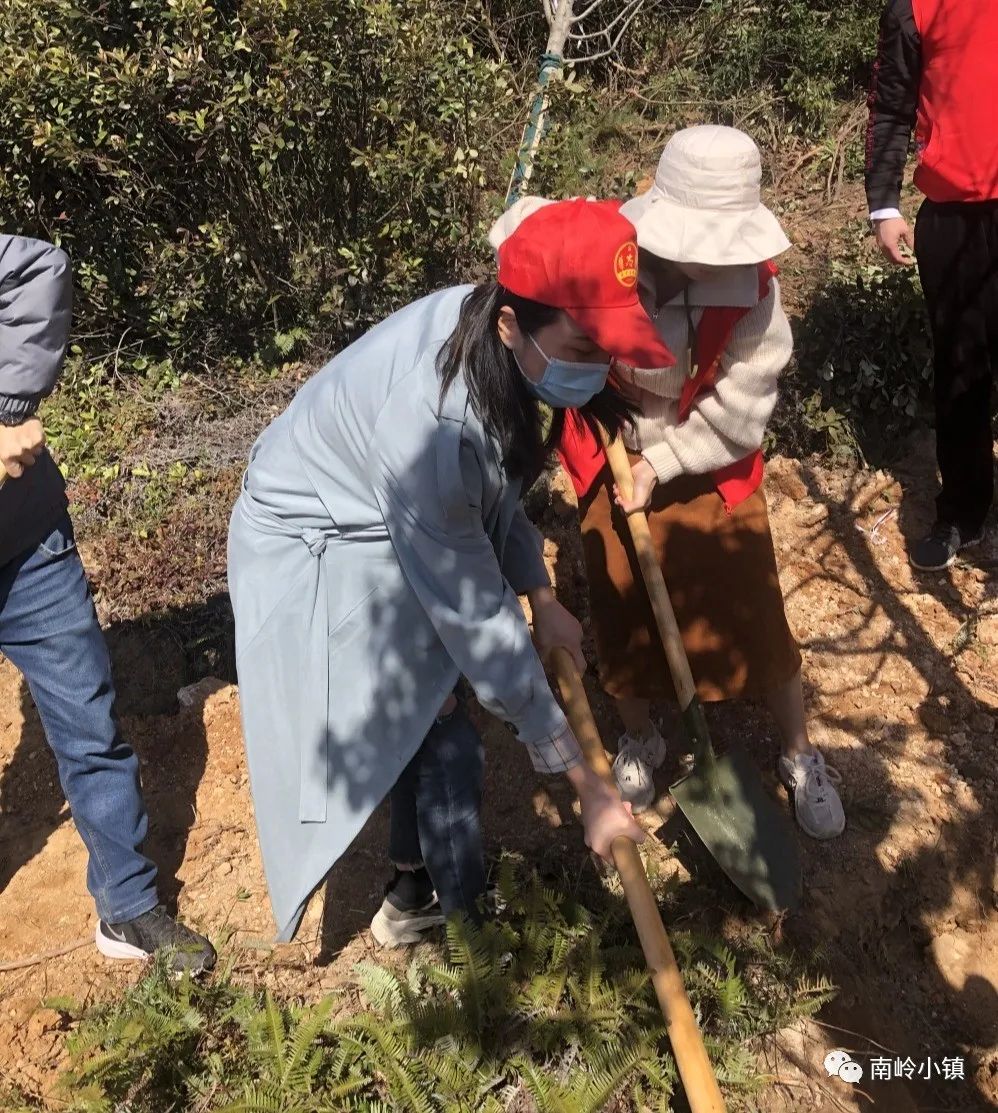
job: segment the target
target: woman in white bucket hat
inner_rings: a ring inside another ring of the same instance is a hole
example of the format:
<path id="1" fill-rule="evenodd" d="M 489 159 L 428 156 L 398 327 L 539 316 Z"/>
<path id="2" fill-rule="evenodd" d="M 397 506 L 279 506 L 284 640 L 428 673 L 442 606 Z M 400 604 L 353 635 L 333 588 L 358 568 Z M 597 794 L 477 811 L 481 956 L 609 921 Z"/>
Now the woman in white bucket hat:
<path id="1" fill-rule="evenodd" d="M 668 668 L 621 510 L 645 509 L 700 695 L 706 701 L 756 697 L 767 703 L 783 735 L 779 771 L 793 798 L 799 826 L 814 838 L 840 835 L 846 821 L 835 785 L 840 778 L 813 747 L 808 735 L 800 678 L 801 656 L 786 620 L 764 495 L 760 447 L 776 398 L 778 377 L 792 355 L 792 339 L 771 260 L 791 246 L 774 215 L 761 204 L 761 158 L 753 139 L 734 128 L 704 125 L 677 132 L 663 151 L 651 189 L 623 204 L 621 211 L 638 229 L 640 300 L 676 360 L 673 366 L 655 369 L 618 368 L 618 380 L 640 409 L 632 433 L 624 429 L 635 481 L 635 499 L 622 503 L 600 451 L 588 431 L 567 421 L 560 454 L 578 495 L 592 619 L 603 687 L 615 700 L 625 728 L 614 767 L 621 793 L 638 811 L 654 799 L 653 772 L 665 758 L 665 743 L 650 715 L 650 701 L 676 699 Z M 494 246 L 543 201 L 531 198 L 512 210 L 492 229 Z"/>
<path id="2" fill-rule="evenodd" d="M 623 204 L 621 212 L 639 229 L 639 247 L 654 256 L 691 269 L 693 278 L 700 278 L 706 266 L 712 272 L 737 266 L 754 266 L 785 252 L 791 245 L 775 216 L 761 203 L 761 160 L 758 148 L 748 135 L 734 128 L 702 124 L 676 133 L 663 150 L 651 188 Z"/>

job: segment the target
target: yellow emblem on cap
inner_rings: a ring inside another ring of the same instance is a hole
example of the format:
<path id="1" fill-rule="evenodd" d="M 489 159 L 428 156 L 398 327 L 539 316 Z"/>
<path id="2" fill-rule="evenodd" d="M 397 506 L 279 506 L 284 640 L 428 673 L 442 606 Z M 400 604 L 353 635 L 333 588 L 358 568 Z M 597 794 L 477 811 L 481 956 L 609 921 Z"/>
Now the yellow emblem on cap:
<path id="1" fill-rule="evenodd" d="M 638 269 L 637 265 L 638 259 L 637 244 L 633 241 L 628 241 L 619 248 L 614 259 L 614 271 L 616 279 L 622 286 L 630 288 L 636 286 Z"/>

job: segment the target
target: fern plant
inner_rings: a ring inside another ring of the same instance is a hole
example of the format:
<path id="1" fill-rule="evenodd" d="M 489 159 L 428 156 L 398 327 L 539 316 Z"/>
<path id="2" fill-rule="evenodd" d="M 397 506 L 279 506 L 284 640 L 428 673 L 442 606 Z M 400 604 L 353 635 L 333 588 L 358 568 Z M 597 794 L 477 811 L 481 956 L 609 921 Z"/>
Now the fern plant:
<path id="1" fill-rule="evenodd" d="M 125 994 L 120 1002 L 96 1013 L 67 1039 L 72 1065 L 60 1082 L 69 1095 L 70 1108 L 99 1113 L 113 1108 L 113 1098 L 127 1093 L 139 1108 L 157 1109 L 155 1093 L 173 1091 L 182 1086 L 187 1063 L 203 1056 L 210 1041 L 206 1015 L 213 1015 L 217 1039 L 232 1022 L 232 1007 L 238 993 L 223 980 L 200 987 L 186 977 L 179 983 L 173 981 L 162 959 L 154 965 L 151 975 Z M 72 1016 L 76 1012 L 64 1002 L 51 1002 Z"/>
<path id="2" fill-rule="evenodd" d="M 240 1097 L 222 1106 L 221 1113 L 317 1113 L 343 1108 L 343 1101 L 370 1088 L 371 1076 L 366 1070 L 361 1056 L 347 1047 L 335 1047 L 332 1041 L 323 1038 L 328 1033 L 330 1013 L 336 1001 L 330 996 L 311 1008 L 283 1009 L 266 991 L 262 1009 L 252 1015 L 246 1028 L 248 1057 L 258 1078 L 246 1084 Z"/>
<path id="3" fill-rule="evenodd" d="M 422 950 L 403 971 L 365 962 L 355 968 L 355 980 L 367 1010 L 359 1014 L 347 998 L 328 997 L 317 1003 L 288 1002 L 236 985 L 227 972 L 203 984 L 172 981 L 161 964 L 119 1002 L 80 1015 L 69 1002 L 51 1002 L 79 1021 L 70 1044 L 72 1065 L 64 1078 L 71 1113 L 173 1113 L 181 1109 L 227 1113 L 503 1113 L 511 1107 L 545 1113 L 595 1113 L 610 1106 L 648 1113 L 667 1113 L 677 1074 L 656 1000 L 625 907 L 608 887 L 585 892 L 585 904 L 506 858 L 497 867 L 497 893 L 503 913 L 478 931 L 462 923 L 450 924 L 442 950 Z M 759 932 L 733 942 L 698 932 L 672 932 L 675 949 L 715 1067 L 733 1107 L 750 1096 L 759 1083 L 751 1041 L 821 1007 L 833 989 Z"/>

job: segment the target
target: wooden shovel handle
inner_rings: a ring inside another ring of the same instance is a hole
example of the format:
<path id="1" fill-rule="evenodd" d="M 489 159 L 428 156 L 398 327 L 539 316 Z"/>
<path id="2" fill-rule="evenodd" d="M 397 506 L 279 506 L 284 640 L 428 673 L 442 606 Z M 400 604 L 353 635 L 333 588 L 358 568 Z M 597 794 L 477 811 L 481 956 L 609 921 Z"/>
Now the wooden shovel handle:
<path id="1" fill-rule="evenodd" d="M 627 516 L 627 521 L 660 635 L 663 644 L 681 709 L 685 710 L 696 696 L 695 686 L 671 602 L 651 536 L 646 515 L 643 511 L 637 511 Z M 620 438 L 612 442 L 605 430 L 601 426 L 600 434 L 615 482 L 624 500 L 633 496 L 633 483 L 631 467 L 624 444 Z"/>
<path id="2" fill-rule="evenodd" d="M 626 837 L 618 837 L 612 845 L 611 851 L 647 963 L 689 1105 L 692 1113 L 724 1113 L 725 1106 L 714 1073 L 653 893 L 635 843 Z M 571 654 L 559 646 L 551 655 L 570 725 L 582 748 L 587 764 L 608 783 L 613 784 L 613 777 L 583 685 Z"/>

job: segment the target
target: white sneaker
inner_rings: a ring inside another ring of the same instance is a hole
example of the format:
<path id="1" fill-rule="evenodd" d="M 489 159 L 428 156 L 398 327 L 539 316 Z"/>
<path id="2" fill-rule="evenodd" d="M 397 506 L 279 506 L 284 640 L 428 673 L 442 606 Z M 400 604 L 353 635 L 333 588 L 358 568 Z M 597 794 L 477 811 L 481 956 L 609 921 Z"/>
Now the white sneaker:
<path id="1" fill-rule="evenodd" d="M 663 764 L 666 754 L 666 742 L 653 724 L 651 734 L 645 739 L 626 733 L 619 738 L 617 755 L 613 763 L 613 773 L 622 798 L 631 804 L 634 814 L 642 811 L 649 806 L 656 796 L 652 772 Z"/>
<path id="2" fill-rule="evenodd" d="M 371 931 L 378 944 L 386 948 L 417 944 L 422 941 L 427 931 L 445 923 L 445 918 L 434 894 L 424 907 L 416 909 L 397 909 L 387 896 L 371 923 Z"/>
<path id="3" fill-rule="evenodd" d="M 837 770 L 826 764 L 822 754 L 816 753 L 798 754 L 792 759 L 781 755 L 778 765 L 780 779 L 792 794 L 797 822 L 805 833 L 816 839 L 829 839 L 839 836 L 845 828 L 845 816 L 840 798 L 835 786 L 843 781 Z"/>

